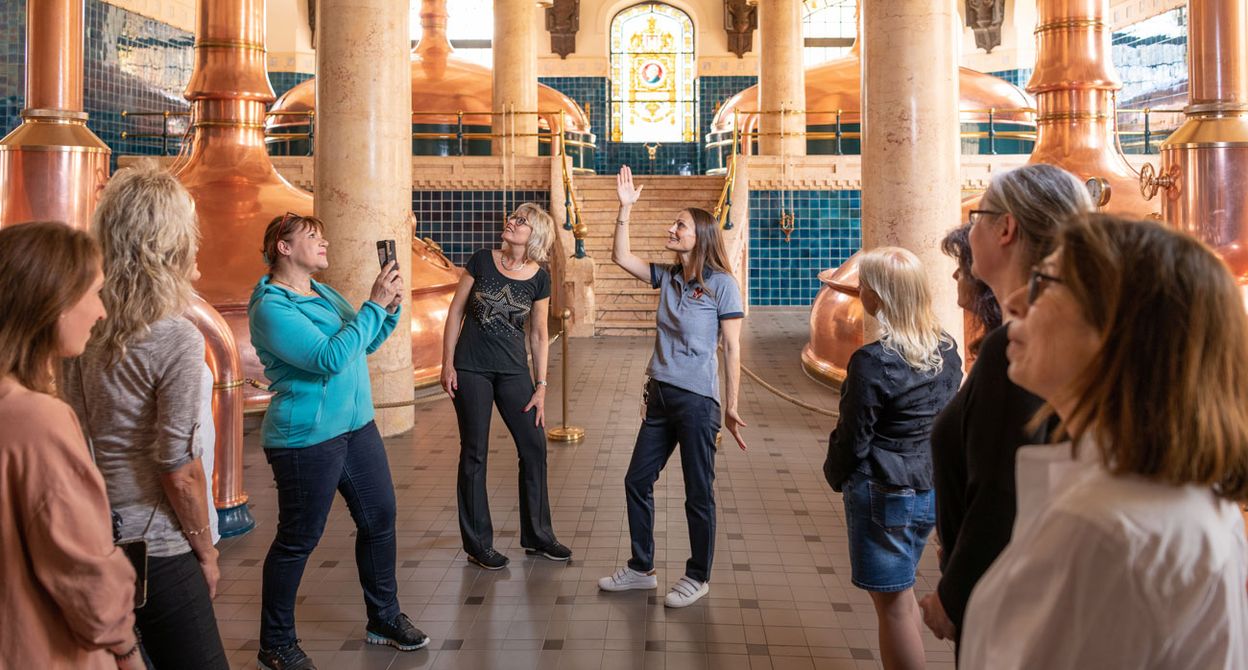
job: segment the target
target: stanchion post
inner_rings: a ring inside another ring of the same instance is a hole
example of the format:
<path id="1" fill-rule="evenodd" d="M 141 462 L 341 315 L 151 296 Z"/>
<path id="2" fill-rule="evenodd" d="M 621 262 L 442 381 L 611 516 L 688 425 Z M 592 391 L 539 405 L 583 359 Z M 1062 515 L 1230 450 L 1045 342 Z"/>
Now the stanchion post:
<path id="1" fill-rule="evenodd" d="M 560 336 L 562 348 L 561 364 L 562 370 L 562 383 L 561 387 L 562 407 L 561 426 L 547 431 L 547 440 L 559 442 L 578 442 L 584 438 L 585 430 L 579 426 L 568 426 L 570 381 L 569 372 L 569 351 L 568 322 L 572 315 L 571 310 L 565 308 L 561 314 L 561 331 Z"/>

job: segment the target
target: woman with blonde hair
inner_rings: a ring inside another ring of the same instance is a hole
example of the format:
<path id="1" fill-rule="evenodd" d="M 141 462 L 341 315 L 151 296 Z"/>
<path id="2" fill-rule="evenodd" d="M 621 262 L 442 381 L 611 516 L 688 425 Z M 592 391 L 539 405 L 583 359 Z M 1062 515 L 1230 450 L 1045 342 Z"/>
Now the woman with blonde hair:
<path id="1" fill-rule="evenodd" d="M 218 553 L 212 543 L 209 502 L 201 455 L 215 446 L 203 442 L 200 423 L 203 390 L 205 343 L 197 328 L 183 316 L 193 297 L 199 230 L 192 198 L 168 171 L 151 165 L 120 170 L 105 188 L 93 217 L 93 231 L 102 248 L 105 279 L 101 296 L 109 315 L 97 327 L 81 358 L 65 364 L 62 396 L 75 408 L 108 489 L 112 509 L 120 524 L 120 538 L 144 537 L 148 547 L 147 599 L 135 612 L 148 656 L 156 668 L 228 668 L 212 604 L 219 578 Z"/>
<path id="2" fill-rule="evenodd" d="M 1062 226 L 1056 250 L 1032 269 L 1028 283 L 1007 298 L 1004 305 L 1015 318 L 1009 329 L 1009 378 L 1046 401 L 1041 415 L 1055 411 L 1064 444 L 1023 447 L 1017 454 L 1018 511 L 1011 540 L 977 585 L 968 604 L 961 656 L 964 667 L 1008 670 L 1025 668 L 1240 669 L 1248 667 L 1248 543 L 1238 505 L 1248 500 L 1248 321 L 1236 281 L 1212 250 L 1188 235 L 1153 223 L 1099 215 Z"/>
<path id="3" fill-rule="evenodd" d="M 135 571 L 111 537 L 106 485 L 92 462 L 74 411 L 55 397 L 54 360 L 81 354 L 94 324 L 106 314 L 98 293 L 103 283 L 99 249 L 89 235 L 60 223 L 26 223 L 0 229 L 0 315 L 0 397 L 0 490 L 0 618 L 8 628 L 0 638 L 0 657 L 8 668 L 138 669 L 144 667 L 133 626 Z"/>
<path id="4" fill-rule="evenodd" d="M 882 659 L 885 669 L 925 667 L 918 603 L 913 592 L 917 566 L 936 519 L 930 438 L 933 420 L 955 394 L 962 377 L 961 362 L 955 343 L 941 328 L 934 311 L 924 269 L 916 255 L 898 247 L 881 247 L 864 253 L 859 270 L 860 294 L 864 310 L 878 321 L 881 337 L 852 353 L 842 388 L 838 423 L 830 437 L 824 475 L 833 489 L 843 493 L 853 584 L 870 593 L 877 615 Z"/>
<path id="5" fill-rule="evenodd" d="M 547 322 L 550 298 L 550 274 L 540 265 L 546 261 L 555 236 L 553 219 L 540 205 L 524 202 L 506 219 L 499 249 L 479 249 L 468 262 L 453 299 L 444 332 L 441 384 L 455 404 L 461 440 L 457 491 L 461 536 L 467 560 L 489 571 L 507 567 L 509 558 L 496 550 L 486 488 L 486 465 L 493 406 L 497 407 L 514 440 L 519 454 L 520 543 L 527 553 L 558 561 L 569 561 L 572 551 L 557 541 L 552 526 L 547 482 L 546 441 L 543 429 L 549 339 Z M 531 352 L 532 371 L 527 360 Z"/>

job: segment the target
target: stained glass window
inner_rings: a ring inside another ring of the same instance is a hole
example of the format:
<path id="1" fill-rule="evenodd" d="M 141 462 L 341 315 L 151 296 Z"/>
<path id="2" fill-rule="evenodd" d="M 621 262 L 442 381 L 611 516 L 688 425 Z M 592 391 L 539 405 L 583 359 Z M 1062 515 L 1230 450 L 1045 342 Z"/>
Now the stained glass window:
<path id="1" fill-rule="evenodd" d="M 612 21 L 610 42 L 611 92 L 611 140 L 617 142 L 695 142 L 697 133 L 695 78 L 694 30 L 691 18 L 684 12 L 664 3 L 646 2 L 621 11 Z"/>
<path id="2" fill-rule="evenodd" d="M 857 34 L 856 15 L 857 0 L 803 0 L 803 10 L 802 27 L 804 41 L 803 58 L 805 66 L 809 66 L 843 57 L 847 55 Z"/>

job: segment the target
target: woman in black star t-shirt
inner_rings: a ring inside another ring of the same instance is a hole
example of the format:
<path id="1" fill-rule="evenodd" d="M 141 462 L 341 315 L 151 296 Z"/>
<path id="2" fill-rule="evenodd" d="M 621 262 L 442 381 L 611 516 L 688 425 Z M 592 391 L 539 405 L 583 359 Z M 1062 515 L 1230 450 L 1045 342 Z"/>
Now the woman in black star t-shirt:
<path id="1" fill-rule="evenodd" d="M 546 441 L 543 429 L 549 337 L 547 326 L 550 291 L 550 274 L 538 264 L 545 262 L 556 232 L 550 215 L 537 204 L 524 203 L 506 220 L 499 249 L 479 249 L 469 260 L 450 307 L 444 333 L 441 384 L 455 404 L 461 439 L 457 489 L 461 537 L 469 561 L 491 571 L 505 567 L 510 559 L 493 548 L 493 531 L 486 490 L 486 462 L 492 410 L 496 405 L 516 444 L 520 460 L 520 541 L 526 552 L 559 561 L 569 560 L 572 552 L 556 540 L 552 527 L 546 475 Z M 534 367 L 530 372 L 525 333 L 526 326 Z"/>

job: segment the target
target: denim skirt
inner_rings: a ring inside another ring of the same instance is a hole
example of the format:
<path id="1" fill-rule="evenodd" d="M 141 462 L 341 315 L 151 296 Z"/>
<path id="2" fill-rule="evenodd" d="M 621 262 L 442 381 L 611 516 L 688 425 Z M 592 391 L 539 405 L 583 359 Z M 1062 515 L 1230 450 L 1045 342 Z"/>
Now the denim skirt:
<path id="1" fill-rule="evenodd" d="M 877 481 L 862 473 L 854 473 L 845 484 L 843 490 L 853 584 L 862 589 L 875 592 L 896 592 L 912 587 L 915 582 L 916 570 L 927 540 L 935 524 L 935 491 L 896 486 Z"/>

